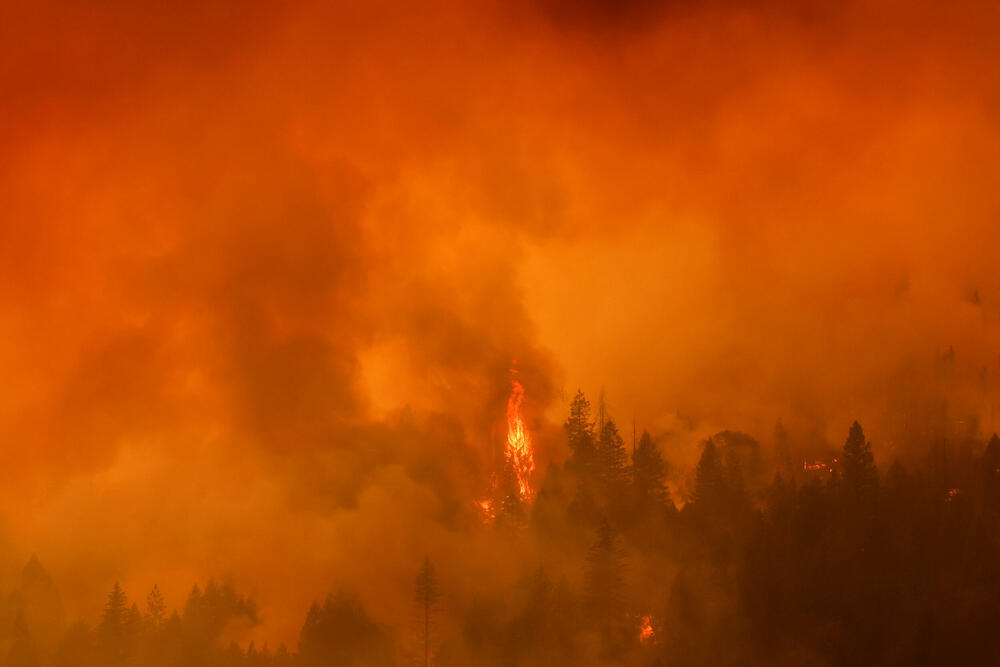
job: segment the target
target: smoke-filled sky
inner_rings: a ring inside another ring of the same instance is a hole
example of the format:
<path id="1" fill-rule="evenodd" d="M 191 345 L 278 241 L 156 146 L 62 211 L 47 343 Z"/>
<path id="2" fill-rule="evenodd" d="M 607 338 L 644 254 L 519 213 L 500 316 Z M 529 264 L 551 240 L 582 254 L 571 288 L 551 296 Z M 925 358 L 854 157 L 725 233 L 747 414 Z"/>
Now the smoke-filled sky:
<path id="1" fill-rule="evenodd" d="M 0 10 L 0 498 L 11 562 L 36 551 L 65 595 L 71 615 L 92 618 L 115 578 L 139 598 L 157 581 L 177 606 L 193 581 L 229 577 L 255 593 L 262 610 L 261 636 L 293 642 L 309 601 L 336 586 L 354 587 L 378 620 L 391 624 L 402 618 L 418 561 L 430 552 L 447 573 L 459 550 L 482 549 L 482 568 L 490 566 L 489 549 L 467 544 L 463 518 L 488 477 L 514 365 L 523 384 L 540 467 L 566 456 L 558 426 L 578 386 L 595 398 L 603 386 L 611 414 L 657 433 L 740 428 L 766 440 L 775 420 L 837 440 L 858 417 L 885 455 L 885 408 L 953 345 L 959 370 L 954 393 L 991 430 L 990 381 L 1000 371 L 999 154 L 1000 83 L 997 3 L 743 1 L 246 3 L 8 2 Z M 453 588 L 476 578 L 456 565 L 449 576 Z M 692 447 L 666 457 L 689 462 Z"/>

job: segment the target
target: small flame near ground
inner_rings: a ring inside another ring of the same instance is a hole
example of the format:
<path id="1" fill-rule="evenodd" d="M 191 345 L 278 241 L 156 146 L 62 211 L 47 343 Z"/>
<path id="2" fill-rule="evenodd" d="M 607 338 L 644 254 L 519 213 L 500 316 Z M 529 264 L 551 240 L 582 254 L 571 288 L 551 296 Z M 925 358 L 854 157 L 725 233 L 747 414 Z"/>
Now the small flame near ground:
<path id="1" fill-rule="evenodd" d="M 535 469 L 532 442 L 522 414 L 522 409 L 525 393 L 523 386 L 516 377 L 517 370 L 512 368 L 511 391 L 506 408 L 507 435 L 504 453 L 504 466 L 509 465 L 516 476 L 519 495 L 522 501 L 529 502 L 533 498 L 534 492 L 531 486 L 531 477 Z M 498 483 L 497 476 L 494 472 L 491 478 L 490 492 L 486 498 L 475 502 L 482 513 L 484 522 L 489 523 L 495 516 L 494 504 Z"/>
<path id="2" fill-rule="evenodd" d="M 641 616 L 639 638 L 640 642 L 644 644 L 649 644 L 655 642 L 655 634 L 652 623 L 652 616 L 650 615 Z"/>

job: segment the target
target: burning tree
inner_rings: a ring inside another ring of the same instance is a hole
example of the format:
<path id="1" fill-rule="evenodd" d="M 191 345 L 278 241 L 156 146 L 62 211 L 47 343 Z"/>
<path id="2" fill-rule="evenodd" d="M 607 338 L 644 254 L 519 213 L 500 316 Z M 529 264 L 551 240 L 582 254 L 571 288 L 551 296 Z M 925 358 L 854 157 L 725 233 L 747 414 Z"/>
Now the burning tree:
<path id="1" fill-rule="evenodd" d="M 530 502 L 534 496 L 531 480 L 535 467 L 531 438 L 524 421 L 522 410 L 525 392 L 520 382 L 514 377 L 511 381 L 511 392 L 508 400 L 506 412 L 507 432 L 503 464 L 499 475 L 495 474 L 491 478 L 490 491 L 487 498 L 477 502 L 483 514 L 484 521 L 488 523 L 499 517 L 514 518 L 516 522 L 523 518 L 524 505 Z"/>
<path id="2" fill-rule="evenodd" d="M 535 466 L 531 441 L 522 416 L 521 409 L 524 398 L 524 388 L 515 377 L 511 382 L 511 392 L 507 406 L 507 440 L 505 452 L 505 462 L 511 466 L 517 478 L 521 498 L 527 500 L 532 496 L 531 479 Z"/>

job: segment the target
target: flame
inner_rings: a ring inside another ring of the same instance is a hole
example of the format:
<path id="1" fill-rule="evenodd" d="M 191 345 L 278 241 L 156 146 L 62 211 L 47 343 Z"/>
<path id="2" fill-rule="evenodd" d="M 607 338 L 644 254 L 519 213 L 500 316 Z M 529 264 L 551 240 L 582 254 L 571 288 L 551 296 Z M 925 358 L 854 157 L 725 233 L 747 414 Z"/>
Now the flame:
<path id="1" fill-rule="evenodd" d="M 507 438 L 504 454 L 504 464 L 511 467 L 517 480 L 518 494 L 523 501 L 530 501 L 533 496 L 533 490 L 531 486 L 531 477 L 535 469 L 532 445 L 521 411 L 525 393 L 523 387 L 515 377 L 511 381 L 511 392 L 507 405 Z M 495 500 L 498 484 L 498 478 L 496 474 L 491 477 L 490 492 L 485 499 L 474 501 L 481 513 L 483 523 L 489 524 L 496 516 Z M 512 374 L 516 374 L 516 370 L 512 369 Z"/>
<path id="2" fill-rule="evenodd" d="M 655 633 L 652 624 L 652 615 L 646 615 L 641 617 L 639 638 L 641 643 L 646 644 L 654 642 Z"/>
<path id="3" fill-rule="evenodd" d="M 485 499 L 476 501 L 476 504 L 479 508 L 481 512 L 483 522 L 488 524 L 494 517 L 493 498 L 487 498 Z"/>
<path id="4" fill-rule="evenodd" d="M 508 429 L 505 455 L 506 461 L 511 464 L 518 480 L 519 490 L 522 499 L 529 499 L 532 495 L 530 479 L 535 467 L 530 437 L 525 427 L 521 411 L 524 395 L 524 388 L 516 378 L 511 381 L 511 394 L 508 400 L 507 409 L 507 419 Z"/>

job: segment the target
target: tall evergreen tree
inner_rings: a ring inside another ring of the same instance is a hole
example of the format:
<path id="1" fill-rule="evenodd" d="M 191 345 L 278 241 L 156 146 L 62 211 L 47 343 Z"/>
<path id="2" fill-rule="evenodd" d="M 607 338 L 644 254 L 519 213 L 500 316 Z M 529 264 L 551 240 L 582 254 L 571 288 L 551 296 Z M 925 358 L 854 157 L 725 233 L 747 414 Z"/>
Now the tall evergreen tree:
<path id="1" fill-rule="evenodd" d="M 596 625 L 600 632 L 605 651 L 609 653 L 613 650 L 617 640 L 617 632 L 621 623 L 622 606 L 624 602 L 624 557 L 620 546 L 608 521 L 604 520 L 598 528 L 596 540 L 587 554 L 586 591 L 588 607 Z"/>
<path id="2" fill-rule="evenodd" d="M 610 513 L 614 516 L 619 515 L 623 509 L 628 481 L 628 456 L 621 436 L 613 419 L 606 418 L 597 443 L 597 479 L 599 483 L 601 493 Z"/>
<path id="3" fill-rule="evenodd" d="M 773 433 L 774 451 L 775 461 L 780 471 L 790 476 L 794 469 L 792 461 L 788 432 L 783 423 L 782 419 L 779 418 L 776 422 Z"/>
<path id="4" fill-rule="evenodd" d="M 432 615 L 440 599 L 439 585 L 430 558 L 426 557 L 416 578 L 415 593 L 415 602 L 419 610 L 420 616 L 422 646 L 424 657 L 424 667 L 430 666 L 431 627 Z"/>
<path id="5" fill-rule="evenodd" d="M 567 466 L 576 472 L 583 475 L 588 474 L 593 465 L 595 454 L 594 424 L 591 420 L 591 406 L 582 391 L 578 390 L 570 405 L 570 413 L 564 426 L 571 454 Z"/>
<path id="6" fill-rule="evenodd" d="M 493 507 L 494 520 L 496 527 L 516 529 L 523 525 L 527 517 L 525 503 L 521 496 L 517 475 L 511 462 L 507 460 L 504 464 L 498 481 L 494 488 Z"/>
<path id="7" fill-rule="evenodd" d="M 856 420 L 850 428 L 848 436 L 842 451 L 841 464 L 843 487 L 852 501 L 869 502 L 873 500 L 878 492 L 879 478 L 871 448 L 871 443 L 867 442 L 861 426 Z"/>
<path id="8" fill-rule="evenodd" d="M 662 454 L 648 432 L 644 430 L 633 455 L 633 489 L 637 512 L 644 516 L 668 507 L 669 501 L 669 495 L 665 482 L 666 473 Z"/>
<path id="9" fill-rule="evenodd" d="M 98 637 L 103 656 L 109 665 L 115 665 L 124 663 L 126 656 L 127 638 L 130 622 L 130 615 L 127 597 L 117 580 L 109 593 L 100 624 L 97 629 Z"/>
<path id="10" fill-rule="evenodd" d="M 695 483 L 692 498 L 692 506 L 698 510 L 711 512 L 723 509 L 726 497 L 725 472 L 713 440 L 709 438 L 705 443 L 695 472 Z"/>
<path id="11" fill-rule="evenodd" d="M 393 663 L 391 643 L 385 631 L 368 617 L 356 596 L 341 591 L 327 597 L 322 605 L 314 603 L 310 608 L 300 634 L 298 664 L 302 667 L 325 667 L 331 665 L 346 667 L 387 667 Z M 255 654 L 256 664 L 273 664 L 269 649 L 265 646 Z M 279 654 L 288 653 L 282 647 L 274 657 L 275 663 Z"/>
<path id="12" fill-rule="evenodd" d="M 17 613 L 12 630 L 12 638 L 5 665 L 9 667 L 38 667 L 40 663 L 37 649 L 32 639 L 25 619 L 22 613 Z"/>
<path id="13" fill-rule="evenodd" d="M 147 597 L 146 604 L 146 612 L 150 627 L 155 630 L 161 628 L 166 619 L 166 605 L 163 597 L 157 585 L 154 584 L 153 588 Z"/>

